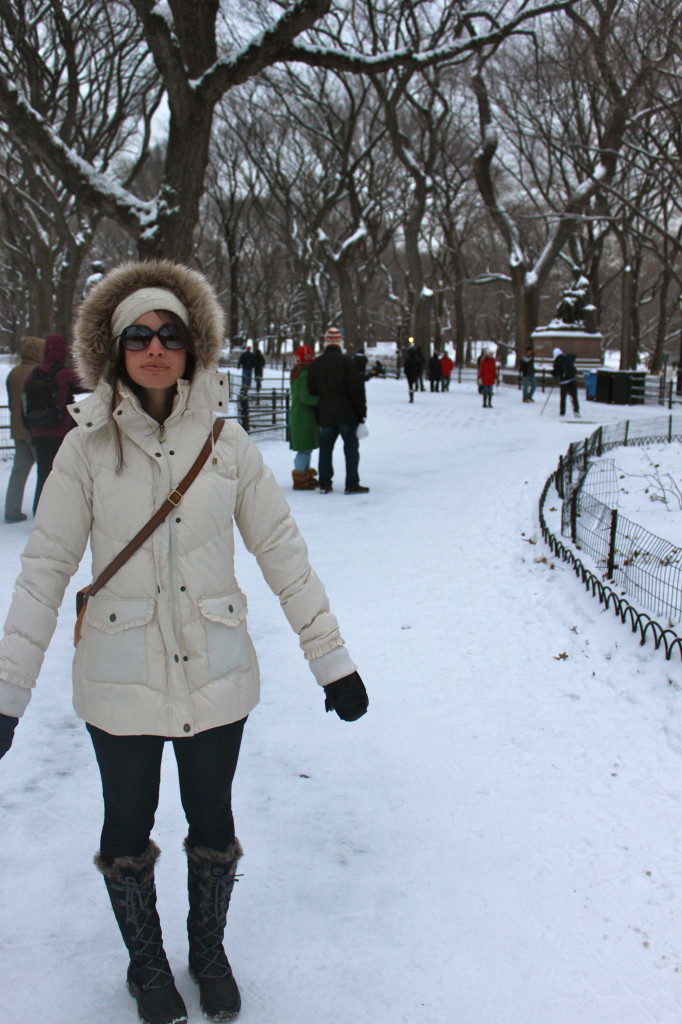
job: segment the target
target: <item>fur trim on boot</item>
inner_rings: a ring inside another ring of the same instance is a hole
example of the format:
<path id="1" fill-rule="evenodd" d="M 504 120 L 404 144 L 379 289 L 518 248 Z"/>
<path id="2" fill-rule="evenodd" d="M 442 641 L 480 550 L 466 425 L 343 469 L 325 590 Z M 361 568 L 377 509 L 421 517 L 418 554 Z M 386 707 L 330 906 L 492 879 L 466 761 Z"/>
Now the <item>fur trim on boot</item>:
<path id="1" fill-rule="evenodd" d="M 313 478 L 309 477 L 309 471 L 302 471 L 292 470 L 293 488 L 295 490 L 312 490 L 317 486 Z"/>
<path id="2" fill-rule="evenodd" d="M 140 1020 L 146 1024 L 187 1024 L 187 1010 L 178 991 L 164 950 L 160 923 L 156 908 L 156 894 L 154 878 L 154 865 L 160 854 L 158 846 L 151 840 L 146 850 L 140 857 L 119 857 L 110 865 L 103 861 L 99 852 L 93 860 L 103 875 L 117 923 L 130 957 L 127 975 L 128 991 L 136 999 Z"/>
<path id="3" fill-rule="evenodd" d="M 224 930 L 231 896 L 236 877 L 236 868 L 243 853 L 239 840 L 235 839 L 234 843 L 223 852 L 203 847 L 190 847 L 185 839 L 188 869 L 189 912 L 187 922 L 189 945 L 189 969 L 191 977 L 199 986 L 202 1011 L 209 1021 L 219 1022 L 230 1020 L 237 1016 L 241 1006 L 240 993 L 223 947 Z"/>

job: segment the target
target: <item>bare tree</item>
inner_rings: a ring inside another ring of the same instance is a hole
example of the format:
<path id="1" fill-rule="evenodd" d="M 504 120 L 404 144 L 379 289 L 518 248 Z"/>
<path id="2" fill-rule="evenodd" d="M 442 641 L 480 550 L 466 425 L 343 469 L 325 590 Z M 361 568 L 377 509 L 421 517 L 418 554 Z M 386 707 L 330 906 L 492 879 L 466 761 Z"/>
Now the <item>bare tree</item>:
<path id="1" fill-rule="evenodd" d="M 537 254 L 527 244 L 521 224 L 511 214 L 493 170 L 500 142 L 494 105 L 486 78 L 487 58 L 481 59 L 473 84 L 479 111 L 481 146 L 475 162 L 476 177 L 482 197 L 506 247 L 508 258 L 508 274 L 515 296 L 517 320 L 517 352 L 524 349 L 537 322 L 540 291 L 556 261 L 593 202 L 614 180 L 624 141 L 647 96 L 652 81 L 671 70 L 680 53 L 680 8 L 673 0 L 627 0 L 588 0 L 565 11 L 573 30 L 568 33 L 563 25 L 556 25 L 551 35 L 538 35 L 538 45 L 543 56 L 566 68 L 566 75 L 572 83 L 581 77 L 599 84 L 593 95 L 598 115 L 592 122 L 594 130 L 583 153 L 586 168 L 579 179 L 565 182 L 555 173 L 556 198 L 546 222 L 544 243 Z"/>
<path id="2" fill-rule="evenodd" d="M 153 200 L 144 200 L 119 178 L 102 172 L 93 155 L 83 154 L 75 137 L 63 137 L 43 115 L 20 71 L 20 61 L 30 60 L 35 66 L 42 60 L 42 43 L 26 46 L 13 65 L 0 68 L 0 114 L 14 134 L 21 134 L 34 156 L 47 164 L 69 192 L 118 222 L 135 238 L 141 255 L 161 255 L 190 260 L 208 160 L 216 104 L 232 88 L 242 84 L 274 64 L 298 62 L 349 73 L 378 72 L 398 64 L 415 69 L 430 67 L 496 45 L 547 11 L 569 9 L 576 0 L 519 5 L 508 15 L 506 2 L 479 8 L 464 2 L 442 4 L 443 18 L 452 23 L 434 47 L 427 37 L 419 48 L 357 50 L 345 45 L 343 31 L 352 19 L 373 20 L 375 4 L 368 0 L 334 4 L 329 0 L 298 0 L 287 5 L 275 20 L 270 20 L 271 5 L 253 4 L 253 11 L 267 19 L 254 31 L 244 17 L 221 22 L 219 0 L 169 0 L 169 11 L 162 10 L 155 0 L 128 0 L 134 11 L 166 96 L 169 111 L 167 151 L 162 184 Z M 68 0 L 52 0 L 51 5 L 62 31 L 71 30 L 72 14 Z M 11 32 L 12 5 L 6 1 L 0 9 L 0 31 Z M 416 0 L 401 7 L 425 10 L 430 5 Z M 106 0 L 93 0 L 92 9 L 107 8 Z M 111 49 L 100 52 L 100 61 L 111 60 Z M 448 12 L 454 7 L 459 16 L 453 19 Z M 32 13 L 37 13 L 36 4 L 28 0 Z M 313 28 L 321 34 L 306 38 Z M 473 32 L 463 33 L 464 24 Z"/>

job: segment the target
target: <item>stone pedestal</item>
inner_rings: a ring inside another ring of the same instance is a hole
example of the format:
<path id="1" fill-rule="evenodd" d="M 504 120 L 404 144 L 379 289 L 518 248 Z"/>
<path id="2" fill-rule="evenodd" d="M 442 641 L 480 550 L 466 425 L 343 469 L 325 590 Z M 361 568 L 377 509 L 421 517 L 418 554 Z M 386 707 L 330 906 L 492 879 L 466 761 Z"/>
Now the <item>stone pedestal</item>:
<path id="1" fill-rule="evenodd" d="M 553 350 L 558 347 L 564 352 L 575 354 L 577 363 L 601 365 L 603 360 L 602 351 L 603 336 L 598 332 L 590 332 L 580 329 L 572 329 L 566 325 L 548 326 L 538 328 L 531 334 L 531 343 L 534 349 L 536 360 L 545 361 L 553 361 Z"/>

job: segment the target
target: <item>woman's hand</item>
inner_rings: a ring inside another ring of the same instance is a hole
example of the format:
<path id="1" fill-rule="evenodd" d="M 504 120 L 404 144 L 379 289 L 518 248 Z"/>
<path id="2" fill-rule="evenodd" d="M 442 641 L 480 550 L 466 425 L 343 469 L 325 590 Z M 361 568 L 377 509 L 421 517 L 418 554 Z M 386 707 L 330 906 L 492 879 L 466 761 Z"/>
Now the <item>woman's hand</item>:
<path id="1" fill-rule="evenodd" d="M 9 750 L 12 744 L 15 729 L 19 718 L 11 717 L 0 713 L 0 759 Z"/>
<path id="2" fill-rule="evenodd" d="M 368 696 L 360 675 L 356 671 L 329 684 L 324 687 L 325 695 L 325 707 L 326 711 L 334 710 L 340 718 L 346 721 L 355 721 L 367 712 L 368 704 Z"/>

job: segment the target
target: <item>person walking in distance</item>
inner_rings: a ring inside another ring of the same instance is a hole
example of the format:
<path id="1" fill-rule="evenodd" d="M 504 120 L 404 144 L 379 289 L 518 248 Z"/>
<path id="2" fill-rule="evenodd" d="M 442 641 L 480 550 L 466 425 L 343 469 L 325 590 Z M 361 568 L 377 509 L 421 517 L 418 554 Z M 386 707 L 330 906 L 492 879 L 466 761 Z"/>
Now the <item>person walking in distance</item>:
<path id="1" fill-rule="evenodd" d="M 403 367 L 408 384 L 409 396 L 409 400 L 412 404 L 414 400 L 414 394 L 418 387 L 420 368 L 420 364 L 417 352 L 414 345 L 410 345 L 407 351 Z"/>
<path id="2" fill-rule="evenodd" d="M 6 379 L 6 386 L 10 418 L 10 433 L 14 443 L 14 456 L 5 498 L 5 523 L 14 523 L 25 521 L 28 516 L 21 510 L 25 486 L 29 473 L 35 461 L 35 454 L 30 433 L 23 421 L 22 394 L 26 378 L 42 361 L 45 344 L 44 339 L 28 336 L 21 340 L 19 348 L 20 362 L 9 373 Z"/>
<path id="3" fill-rule="evenodd" d="M 256 391 L 260 393 L 262 386 L 263 374 L 266 363 L 266 360 L 264 355 L 258 344 L 256 342 L 254 353 L 254 371 L 256 386 Z"/>
<path id="4" fill-rule="evenodd" d="M 553 351 L 554 360 L 552 374 L 559 384 L 560 392 L 560 416 L 564 416 L 566 411 L 567 398 L 570 397 L 575 417 L 580 417 L 580 412 L 577 388 L 577 373 L 575 363 L 576 356 L 571 353 L 565 354 L 562 349 L 557 347 Z"/>
<path id="5" fill-rule="evenodd" d="M 522 387 L 522 398 L 524 403 L 535 401 L 533 397 L 536 389 L 535 373 L 534 350 L 530 345 L 526 350 L 525 356 L 521 358 L 519 365 Z"/>
<path id="6" fill-rule="evenodd" d="M 492 402 L 493 388 L 497 381 L 497 363 L 495 358 L 490 351 L 486 349 L 482 352 L 482 357 L 479 364 L 478 374 L 479 384 L 482 390 L 483 402 L 483 407 L 492 408 Z"/>
<path id="7" fill-rule="evenodd" d="M 33 508 L 34 517 L 46 479 L 51 471 L 54 459 L 66 435 L 76 425 L 67 408 L 82 385 L 76 372 L 65 364 L 68 352 L 67 340 L 61 334 L 51 334 L 46 337 L 43 358 L 40 364 L 26 378 L 22 395 L 24 422 L 30 433 L 35 454 L 37 467 L 37 482 Z"/>
<path id="8" fill-rule="evenodd" d="M 451 375 L 455 365 L 453 361 L 447 353 L 444 351 L 440 358 L 440 362 L 442 378 L 441 386 L 443 391 L 449 391 Z"/>
<path id="9" fill-rule="evenodd" d="M 312 451 L 319 447 L 319 426 L 317 420 L 316 409 L 319 400 L 317 396 L 311 395 L 308 388 L 308 371 L 313 359 L 312 349 L 306 345 L 300 345 L 295 352 L 295 363 L 291 370 L 290 379 L 291 402 L 289 412 L 289 437 L 290 449 L 295 451 L 293 475 L 293 490 L 313 490 L 317 487 L 316 472 L 310 465 Z"/>
<path id="10" fill-rule="evenodd" d="M 439 392 L 442 376 L 442 371 L 439 355 L 435 352 L 430 357 L 428 363 L 428 377 L 430 384 L 430 392 Z"/>
<path id="11" fill-rule="evenodd" d="M 236 365 L 242 370 L 242 391 L 246 392 L 250 389 L 253 373 L 256 366 L 256 358 L 250 347 L 248 344 L 241 354 Z"/>
<path id="12" fill-rule="evenodd" d="M 0 757 L 8 751 L 51 640 L 66 587 L 90 543 L 94 576 L 73 663 L 74 708 L 90 735 L 102 781 L 104 820 L 96 859 L 128 956 L 127 985 L 146 1024 L 187 1024 L 187 1011 L 165 951 L 156 900 L 155 865 L 161 851 L 151 837 L 159 796 L 162 756 L 167 743 L 173 747 L 188 830 L 186 838 L 189 970 L 208 1021 L 228 1021 L 238 1014 L 242 999 L 223 945 L 226 917 L 243 850 L 235 831 L 231 793 L 245 722 L 259 699 L 259 668 L 246 623 L 246 598 L 235 579 L 233 527 L 235 523 L 294 630 L 317 683 L 324 687 L 325 708 L 352 722 L 367 711 L 367 693 L 342 639 L 322 584 L 309 564 L 306 546 L 277 483 L 255 444 L 236 422 L 217 417 L 214 410 L 227 412 L 227 377 L 215 371 L 224 336 L 223 313 L 212 288 L 202 275 L 181 264 L 160 260 L 125 264 L 109 272 L 83 299 L 75 324 L 74 360 L 90 396 L 72 407 L 76 428 L 68 432 L 57 454 L 24 554 L 0 645 Z M 133 555 L 121 559 L 132 537 Z"/>
<path id="13" fill-rule="evenodd" d="M 365 385 L 352 359 L 344 353 L 342 343 L 343 339 L 339 328 L 331 327 L 326 332 L 324 338 L 324 352 L 313 361 L 308 374 L 308 387 L 310 394 L 318 396 L 318 420 L 320 427 L 319 479 L 320 493 L 326 494 L 332 491 L 333 468 L 332 453 L 337 438 L 341 436 L 343 441 L 346 471 L 345 476 L 345 494 L 367 493 L 369 488 L 361 485 L 359 478 L 359 444 L 357 434 L 357 426 L 365 421 L 367 412 L 366 404 Z"/>

